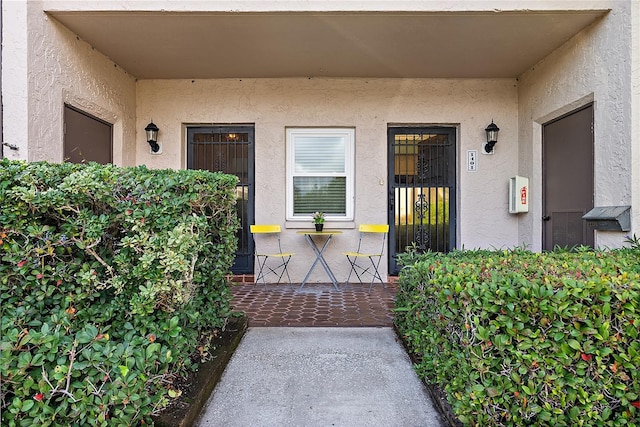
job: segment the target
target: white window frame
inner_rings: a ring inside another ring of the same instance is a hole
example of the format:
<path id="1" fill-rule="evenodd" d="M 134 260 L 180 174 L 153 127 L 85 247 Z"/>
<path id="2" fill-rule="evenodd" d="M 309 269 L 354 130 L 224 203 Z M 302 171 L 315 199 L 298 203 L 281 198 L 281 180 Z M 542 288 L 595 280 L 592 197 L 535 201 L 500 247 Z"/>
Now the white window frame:
<path id="1" fill-rule="evenodd" d="M 286 221 L 300 221 L 308 222 L 312 221 L 311 215 L 294 215 L 294 187 L 293 182 L 295 176 L 343 176 L 346 178 L 345 211 L 345 215 L 326 215 L 326 221 L 331 222 L 353 221 L 354 217 L 355 193 L 355 128 L 286 128 L 286 135 Z M 343 173 L 304 174 L 295 172 L 295 142 L 298 137 L 310 137 L 339 137 L 344 140 L 345 154 L 345 169 Z"/>

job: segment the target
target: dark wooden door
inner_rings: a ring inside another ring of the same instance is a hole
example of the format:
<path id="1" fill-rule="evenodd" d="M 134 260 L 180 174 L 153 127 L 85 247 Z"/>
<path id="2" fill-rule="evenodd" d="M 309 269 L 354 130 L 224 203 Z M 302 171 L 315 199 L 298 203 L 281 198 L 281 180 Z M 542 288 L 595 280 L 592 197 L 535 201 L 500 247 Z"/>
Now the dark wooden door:
<path id="1" fill-rule="evenodd" d="M 202 126 L 202 127 L 187 127 L 187 165 L 189 169 L 199 169 L 236 175 L 239 180 L 236 188 L 237 200 L 236 210 L 241 226 L 237 233 L 238 245 L 234 264 L 231 269 L 234 274 L 244 274 L 253 272 L 254 256 L 253 241 L 250 234 L 250 226 L 254 221 L 254 195 L 255 191 L 254 172 L 254 126 Z"/>
<path id="2" fill-rule="evenodd" d="M 593 106 L 590 105 L 543 125 L 543 250 L 552 250 L 556 247 L 570 248 L 578 245 L 594 246 L 594 234 L 581 217 L 593 208 L 594 182 Z"/>
<path id="3" fill-rule="evenodd" d="M 64 112 L 64 156 L 63 160 L 67 162 L 77 163 L 94 162 L 102 164 L 107 164 L 112 163 L 112 125 L 108 123 L 67 105 L 65 105 Z"/>
<path id="4" fill-rule="evenodd" d="M 408 245 L 422 252 L 429 251 L 447 252 L 455 248 L 456 206 L 455 128 L 441 127 L 416 128 L 412 127 L 393 127 L 388 129 L 389 209 L 389 274 L 398 274 L 400 268 L 396 259 L 397 255 L 406 252 Z"/>

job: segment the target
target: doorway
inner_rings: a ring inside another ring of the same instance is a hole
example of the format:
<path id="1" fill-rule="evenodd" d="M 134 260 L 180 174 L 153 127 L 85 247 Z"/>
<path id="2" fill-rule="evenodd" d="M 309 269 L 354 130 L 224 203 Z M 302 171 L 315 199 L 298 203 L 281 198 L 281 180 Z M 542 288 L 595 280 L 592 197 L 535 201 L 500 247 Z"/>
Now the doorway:
<path id="1" fill-rule="evenodd" d="M 234 274 L 248 274 L 253 273 L 254 261 L 254 250 L 249 228 L 254 221 L 254 192 L 255 188 L 254 175 L 254 126 L 202 126 L 202 127 L 187 127 L 187 169 L 196 169 L 227 173 L 237 176 L 239 180 L 236 189 L 236 209 L 240 224 L 240 228 L 237 232 L 238 246 L 234 263 L 231 269 Z"/>
<path id="2" fill-rule="evenodd" d="M 552 250 L 557 247 L 568 248 L 581 245 L 594 247 L 594 233 L 581 217 L 593 208 L 594 200 L 594 152 L 593 129 L 593 105 L 589 105 L 543 125 L 543 139 L 542 143 L 543 153 L 542 163 L 543 169 L 543 250 Z"/>
<path id="3" fill-rule="evenodd" d="M 64 109 L 64 121 L 63 125 L 64 133 L 64 151 L 63 158 L 64 162 L 79 163 L 94 162 L 102 164 L 108 164 L 112 163 L 112 125 L 82 111 L 65 104 Z"/>
<path id="4" fill-rule="evenodd" d="M 448 252 L 455 247 L 456 211 L 456 154 L 455 127 L 390 127 L 388 133 L 389 207 L 388 211 L 390 228 L 389 237 L 389 274 L 394 275 L 399 273 L 400 267 L 397 262 L 397 256 L 406 252 L 408 247 L 412 247 L 421 252 L 431 251 Z"/>

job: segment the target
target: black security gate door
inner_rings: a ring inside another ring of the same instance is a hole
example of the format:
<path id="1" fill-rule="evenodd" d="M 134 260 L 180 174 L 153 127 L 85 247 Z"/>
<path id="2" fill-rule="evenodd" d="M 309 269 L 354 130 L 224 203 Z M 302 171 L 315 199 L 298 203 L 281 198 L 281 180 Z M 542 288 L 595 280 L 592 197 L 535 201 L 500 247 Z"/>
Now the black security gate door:
<path id="1" fill-rule="evenodd" d="M 406 252 L 408 247 L 414 247 L 421 252 L 430 251 L 447 252 L 455 247 L 455 203 L 456 199 L 455 142 L 455 129 L 444 127 L 417 128 L 411 127 L 393 127 L 388 129 L 389 158 L 389 222 L 390 226 L 389 245 L 389 274 L 398 274 L 400 268 L 396 259 L 397 255 Z"/>
<path id="2" fill-rule="evenodd" d="M 187 164 L 189 169 L 198 169 L 235 175 L 240 179 L 236 188 L 237 200 L 237 213 L 241 226 L 237 233 L 238 247 L 232 272 L 236 274 L 253 273 L 253 242 L 250 237 L 249 226 L 254 220 L 254 126 L 208 126 L 206 127 L 187 127 L 187 134 L 188 149 L 187 154 Z"/>

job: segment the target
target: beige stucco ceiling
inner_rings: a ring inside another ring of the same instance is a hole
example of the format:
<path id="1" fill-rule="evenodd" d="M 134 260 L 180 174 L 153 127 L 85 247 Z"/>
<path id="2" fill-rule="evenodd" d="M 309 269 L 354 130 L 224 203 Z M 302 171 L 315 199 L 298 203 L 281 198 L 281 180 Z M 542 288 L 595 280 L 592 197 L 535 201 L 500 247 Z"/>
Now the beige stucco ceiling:
<path id="1" fill-rule="evenodd" d="M 604 11 L 589 10 L 565 12 L 516 12 L 402 13 L 398 12 L 356 13 L 284 12 L 280 13 L 132 12 L 49 12 L 49 14 L 137 78 L 144 79 L 287 77 L 396 77 L 419 78 L 487 78 L 517 77 L 603 15 Z"/>

